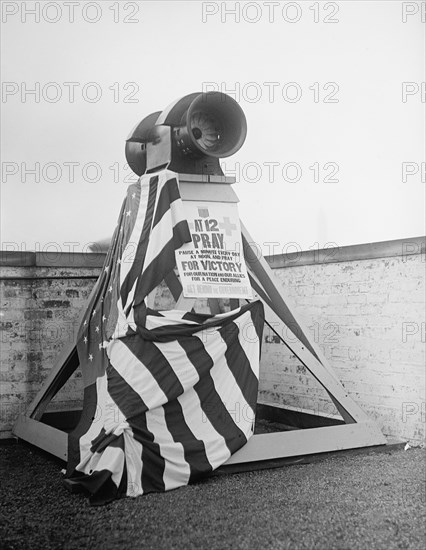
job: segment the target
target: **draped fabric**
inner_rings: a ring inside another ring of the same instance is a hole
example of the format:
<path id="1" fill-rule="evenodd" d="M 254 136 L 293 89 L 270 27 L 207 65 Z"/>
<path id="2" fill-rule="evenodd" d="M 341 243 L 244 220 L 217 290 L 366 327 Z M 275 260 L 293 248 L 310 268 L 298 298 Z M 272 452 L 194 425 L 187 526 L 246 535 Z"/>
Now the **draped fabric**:
<path id="1" fill-rule="evenodd" d="M 88 491 L 92 504 L 101 504 L 121 496 L 134 496 L 176 488 L 208 474 L 227 460 L 229 456 L 245 444 L 253 431 L 257 395 L 261 334 L 263 327 L 263 305 L 257 301 L 223 314 L 207 315 L 175 310 L 158 312 L 147 307 L 147 297 L 175 266 L 175 251 L 191 239 L 179 190 L 177 175 L 165 170 L 157 174 L 144 176 L 135 184 L 129 187 L 103 270 L 79 330 L 77 348 L 85 386 L 83 411 L 79 424 L 69 437 L 67 478 L 64 483 L 72 491 Z"/>

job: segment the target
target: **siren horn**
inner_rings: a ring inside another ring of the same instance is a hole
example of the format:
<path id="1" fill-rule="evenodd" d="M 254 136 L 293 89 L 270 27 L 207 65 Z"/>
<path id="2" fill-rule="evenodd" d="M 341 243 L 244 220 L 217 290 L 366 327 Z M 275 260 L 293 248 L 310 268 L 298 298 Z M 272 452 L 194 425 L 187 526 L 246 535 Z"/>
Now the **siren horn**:
<path id="1" fill-rule="evenodd" d="M 170 105 L 161 113 L 157 112 L 145 118 L 134 128 L 126 142 L 126 158 L 131 169 L 138 175 L 148 172 L 154 172 L 167 166 L 172 170 L 182 173 L 218 175 L 223 175 L 218 159 L 230 156 L 240 149 L 246 139 L 247 127 L 245 115 L 238 103 L 229 96 L 219 92 L 192 93 L 179 99 Z"/>

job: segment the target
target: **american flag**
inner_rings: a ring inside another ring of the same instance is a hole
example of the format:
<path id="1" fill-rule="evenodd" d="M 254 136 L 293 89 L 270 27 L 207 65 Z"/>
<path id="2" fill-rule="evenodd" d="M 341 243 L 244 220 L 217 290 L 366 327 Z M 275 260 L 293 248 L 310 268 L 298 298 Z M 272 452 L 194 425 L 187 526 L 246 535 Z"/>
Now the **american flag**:
<path id="1" fill-rule="evenodd" d="M 146 175 L 128 189 L 105 263 L 79 331 L 77 347 L 85 390 L 82 417 L 76 429 L 70 434 L 66 486 L 72 491 L 88 491 L 93 504 L 104 503 L 120 496 L 134 496 L 177 488 L 207 474 L 224 463 L 231 454 L 243 446 L 252 434 L 257 396 L 261 334 L 263 327 L 263 305 L 255 302 L 232 311 L 214 316 L 176 310 L 158 312 L 147 307 L 147 297 L 175 266 L 175 251 L 191 239 L 180 196 L 177 174 L 165 170 L 154 175 Z"/>

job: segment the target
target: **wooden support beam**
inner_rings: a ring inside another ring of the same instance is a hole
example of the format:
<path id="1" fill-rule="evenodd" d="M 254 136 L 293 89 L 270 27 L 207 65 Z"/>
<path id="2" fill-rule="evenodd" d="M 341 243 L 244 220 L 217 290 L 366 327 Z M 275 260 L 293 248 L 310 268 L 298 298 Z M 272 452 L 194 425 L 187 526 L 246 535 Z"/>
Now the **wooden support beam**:
<path id="1" fill-rule="evenodd" d="M 19 438 L 42 449 L 51 454 L 63 460 L 67 461 L 68 434 L 65 432 L 36 420 L 25 415 L 20 415 L 16 423 L 13 428 L 12 433 Z"/>
<path id="2" fill-rule="evenodd" d="M 321 349 L 313 339 L 306 324 L 299 314 L 286 293 L 283 287 L 277 279 L 265 259 L 257 256 L 258 252 L 252 243 L 254 243 L 241 221 L 243 244 L 245 254 L 245 258 L 252 275 L 262 290 L 263 294 L 259 292 L 260 297 L 269 305 L 285 324 L 297 337 L 319 360 L 336 380 L 338 379 Z"/>
<path id="3" fill-rule="evenodd" d="M 302 344 L 298 338 L 277 314 L 273 304 L 269 298 L 254 272 L 249 272 L 250 279 L 254 290 L 259 293 L 256 299 L 261 299 L 265 308 L 265 321 L 271 329 L 281 340 L 298 358 L 302 363 L 324 388 L 327 392 L 337 409 L 346 423 L 350 423 L 363 421 L 367 421 L 368 417 L 364 411 L 350 398 L 334 371 L 325 359 L 321 362 L 311 351 Z"/>
<path id="4" fill-rule="evenodd" d="M 68 380 L 79 366 L 79 362 L 76 345 L 73 341 L 65 346 L 43 384 L 43 385 L 32 402 L 27 408 L 26 415 L 36 419 L 40 419 L 50 402 L 53 398 Z"/>
<path id="5" fill-rule="evenodd" d="M 244 253 L 246 262 L 248 266 L 256 276 L 273 305 L 275 311 L 289 328 L 294 332 L 302 343 L 315 355 L 319 358 L 322 357 L 321 351 L 311 337 L 308 329 L 304 324 L 295 310 L 294 306 L 291 305 L 291 301 L 284 291 L 281 284 L 277 279 L 265 259 L 259 253 L 255 246 L 255 242 L 250 235 L 241 221 L 241 227 Z"/>
<path id="6" fill-rule="evenodd" d="M 76 345 L 76 341 L 74 340 L 66 344 L 61 352 L 38 393 L 28 407 L 26 412 L 26 416 L 36 419 L 40 419 L 50 402 L 53 398 L 68 380 L 78 367 L 79 363 Z M 90 304 L 96 293 L 98 282 L 96 282 L 88 298 L 88 304 Z M 78 320 L 77 325 L 79 327 L 85 315 L 85 310 L 82 310 Z"/>
<path id="7" fill-rule="evenodd" d="M 270 310 L 274 311 L 275 315 L 274 316 L 275 324 L 280 327 L 280 331 L 283 333 L 290 333 L 292 335 L 289 341 L 296 341 L 297 337 L 285 323 L 279 315 L 275 311 L 274 306 L 269 297 L 265 292 L 263 288 L 259 282 L 255 274 L 249 270 L 248 272 L 251 284 L 256 296 L 256 299 L 260 299 L 264 304 L 264 305 L 268 305 Z M 322 363 L 323 365 L 335 379 L 337 382 L 341 383 L 339 379 L 327 360 L 323 359 Z M 292 352 L 293 350 L 287 345 L 286 341 L 282 341 Z M 277 325 L 277 315 L 279 320 Z M 252 300 L 245 300 L 249 302 Z"/>
<path id="8" fill-rule="evenodd" d="M 230 457 L 224 466 L 234 464 L 305 455 L 386 444 L 386 439 L 374 422 L 369 422 L 305 429 L 283 432 L 252 435 L 247 444 Z"/>
<path id="9" fill-rule="evenodd" d="M 265 303 L 265 317 L 270 327 L 275 333 L 295 355 L 327 392 L 346 423 L 360 422 L 364 422 L 368 420 L 368 416 L 352 399 L 348 394 L 336 376 L 331 375 L 328 369 L 294 336 L 289 335 L 284 324 L 272 309 Z"/>
<path id="10" fill-rule="evenodd" d="M 387 441 L 374 422 L 364 422 L 360 423 L 290 431 L 266 434 L 253 435 L 246 445 L 229 458 L 225 465 L 238 464 L 296 456 L 313 454 L 380 445 L 384 445 Z M 13 430 L 14 435 L 36 446 L 65 461 L 67 460 L 67 442 L 68 434 L 56 428 L 30 418 L 21 414 Z"/>

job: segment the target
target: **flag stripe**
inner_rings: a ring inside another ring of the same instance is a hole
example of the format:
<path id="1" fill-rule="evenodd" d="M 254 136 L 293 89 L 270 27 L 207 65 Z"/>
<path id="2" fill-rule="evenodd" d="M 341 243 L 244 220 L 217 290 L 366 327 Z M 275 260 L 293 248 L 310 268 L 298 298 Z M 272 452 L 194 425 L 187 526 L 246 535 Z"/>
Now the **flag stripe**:
<path id="1" fill-rule="evenodd" d="M 136 255 L 137 247 L 141 237 L 145 221 L 150 191 L 149 180 L 144 185 L 138 184 L 140 196 L 137 203 L 132 204 L 131 196 L 131 189 L 128 190 L 127 200 L 119 222 L 118 228 L 121 244 L 114 257 L 119 276 L 116 281 L 119 291 L 121 290 L 121 286 L 126 279 Z M 135 221 L 125 215 L 129 208 L 137 213 Z"/>
<path id="2" fill-rule="evenodd" d="M 146 417 L 146 413 L 142 413 L 138 417 L 133 419 L 133 424 L 131 424 L 136 440 L 142 444 L 142 461 L 143 465 L 142 472 L 142 489 L 144 493 L 157 492 L 164 492 L 165 488 L 163 476 L 165 468 L 165 462 L 160 452 L 160 447 L 154 440 L 154 435 L 148 430 Z"/>
<path id="3" fill-rule="evenodd" d="M 226 358 L 227 345 L 222 338 L 219 332 L 207 334 L 208 343 L 206 347 L 212 358 L 213 362 L 213 366 L 210 372 L 215 385 L 216 390 L 230 413 L 234 422 L 239 426 L 246 436 L 251 428 L 251 423 L 254 417 L 254 405 L 246 400 L 243 389 L 236 382 L 235 377 L 229 364 Z"/>
<path id="4" fill-rule="evenodd" d="M 71 475 L 72 471 L 76 468 L 77 464 L 81 462 L 81 444 L 83 436 L 88 432 L 93 424 L 93 419 L 95 418 L 98 400 L 97 395 L 96 381 L 84 388 L 83 409 L 80 419 L 75 429 L 69 434 L 68 445 L 68 454 L 67 475 Z"/>
<path id="5" fill-rule="evenodd" d="M 113 387 L 116 394 L 119 388 L 121 388 L 122 394 L 122 401 L 126 400 L 127 385 L 131 387 L 137 393 L 144 404 L 143 411 L 163 405 L 168 399 L 149 370 L 134 356 L 126 345 L 120 340 L 114 342 L 109 347 L 108 351 L 112 367 L 109 370 L 108 380 L 109 386 Z M 140 405 L 133 410 L 139 413 Z M 127 420 L 128 416 L 123 409 L 124 414 Z M 121 387 L 121 380 L 126 384 Z"/>
<path id="6" fill-rule="evenodd" d="M 187 425 L 179 400 L 175 400 L 167 403 L 164 407 L 165 417 L 168 428 L 175 442 L 180 442 L 183 446 L 185 460 L 188 464 L 190 469 L 190 481 L 198 479 L 200 475 L 211 472 L 211 465 L 207 458 L 204 444 L 202 440 L 197 439 Z"/>
<path id="7" fill-rule="evenodd" d="M 127 300 L 127 296 L 142 271 L 145 259 L 146 252 L 148 245 L 152 222 L 159 178 L 158 176 L 150 177 L 148 202 L 141 236 L 137 247 L 133 263 L 125 279 L 122 284 L 120 293 L 123 307 L 128 307 Z"/>
<path id="8" fill-rule="evenodd" d="M 210 330 L 220 326 L 224 326 L 232 322 L 239 317 L 249 309 L 258 306 L 257 302 L 248 304 L 238 309 L 225 314 L 220 314 L 213 316 L 209 315 L 205 316 L 202 314 L 193 314 L 200 316 L 200 321 L 203 316 L 205 321 L 199 324 L 189 323 L 183 323 L 172 326 L 166 323 L 164 325 L 152 330 L 147 330 L 146 326 L 138 325 L 138 333 L 144 338 L 148 340 L 153 340 L 159 342 L 167 342 L 172 341 L 181 336 L 188 336 L 207 329 Z M 181 312 L 183 322 L 187 313 Z M 174 320 L 177 310 L 171 314 Z"/>
<path id="9" fill-rule="evenodd" d="M 252 370 L 246 354 L 239 340 L 239 330 L 235 323 L 231 323 L 221 328 L 220 327 L 219 332 L 227 347 L 225 353 L 225 357 L 229 368 L 233 374 L 238 385 L 242 392 L 247 403 L 254 407 L 257 401 L 258 379 L 254 374 Z"/>
<path id="10" fill-rule="evenodd" d="M 142 364 L 150 373 L 165 395 L 168 400 L 176 399 L 179 394 L 183 393 L 184 389 L 172 367 L 156 345 L 151 342 L 144 340 L 137 335 L 125 338 L 121 341 L 128 347 L 130 351 Z"/>
<path id="11" fill-rule="evenodd" d="M 264 322 L 263 315 L 263 308 L 256 307 L 254 308 L 250 308 L 250 312 L 252 323 L 255 328 L 257 336 L 258 344 L 258 356 L 260 360 L 261 349 L 262 345 L 262 338 Z"/>
<path id="12" fill-rule="evenodd" d="M 187 228 L 187 222 L 182 221 L 175 226 L 171 237 L 168 241 L 164 243 L 162 249 L 144 270 L 143 277 L 139 277 L 135 293 L 134 307 L 136 308 L 146 297 L 149 293 L 161 283 L 164 278 L 175 267 L 175 260 L 174 251 L 188 241 L 189 235 Z"/>
<path id="13" fill-rule="evenodd" d="M 155 443 L 153 434 L 148 430 L 146 418 L 146 413 L 147 407 L 142 399 L 140 394 L 135 391 L 132 386 L 127 383 L 112 366 L 108 376 L 108 385 L 110 395 L 126 418 L 133 433 L 135 438 L 142 446 L 142 489 L 144 493 L 155 491 L 164 491 L 164 483 L 162 478 L 164 470 L 164 460 L 161 456 L 159 446 Z"/>
<path id="14" fill-rule="evenodd" d="M 161 189 L 159 197 L 156 211 L 153 223 L 153 229 L 161 220 L 165 213 L 169 212 L 171 203 L 181 198 L 178 187 L 176 178 L 173 178 L 166 181 L 166 182 Z"/>
<path id="15" fill-rule="evenodd" d="M 142 483 L 142 468 L 143 466 L 141 456 L 142 458 L 142 446 L 139 441 L 137 441 L 133 432 L 130 428 L 129 433 L 125 432 L 123 433 L 124 437 L 126 454 L 127 486 L 126 495 L 128 496 L 135 497 L 143 494 Z"/>
<path id="16" fill-rule="evenodd" d="M 199 371 L 189 362 L 185 354 L 182 353 L 182 348 L 177 341 L 165 343 L 157 342 L 153 343 L 165 358 L 173 370 L 179 381 L 183 389 L 183 393 L 194 386 L 193 385 L 199 381 L 200 377 Z"/>
<path id="17" fill-rule="evenodd" d="M 196 438 L 204 442 L 205 449 L 207 458 L 212 468 L 215 469 L 226 461 L 231 454 L 225 440 L 215 429 L 206 415 L 203 411 L 201 405 L 198 395 L 192 387 L 177 399 L 181 405 L 186 423 Z"/>
<path id="18" fill-rule="evenodd" d="M 183 443 L 174 440 L 166 422 L 165 411 L 164 407 L 158 407 L 147 412 L 147 423 L 149 430 L 155 435 L 155 442 L 159 445 L 161 455 L 164 459 L 165 463 L 165 468 L 163 476 L 165 490 L 173 489 L 189 482 L 190 474 L 190 467 L 185 458 L 185 449 Z"/>
<path id="19" fill-rule="evenodd" d="M 200 340 L 196 338 L 179 338 L 178 341 L 184 350 L 188 358 L 200 374 L 200 380 L 194 385 L 194 389 L 198 394 L 203 412 L 204 412 L 217 432 L 225 439 L 226 444 L 231 452 L 235 451 L 238 445 L 241 446 L 241 440 L 247 441 L 244 434 L 234 422 L 225 405 L 216 391 L 213 380 L 209 371 L 213 366 L 213 362 Z"/>

